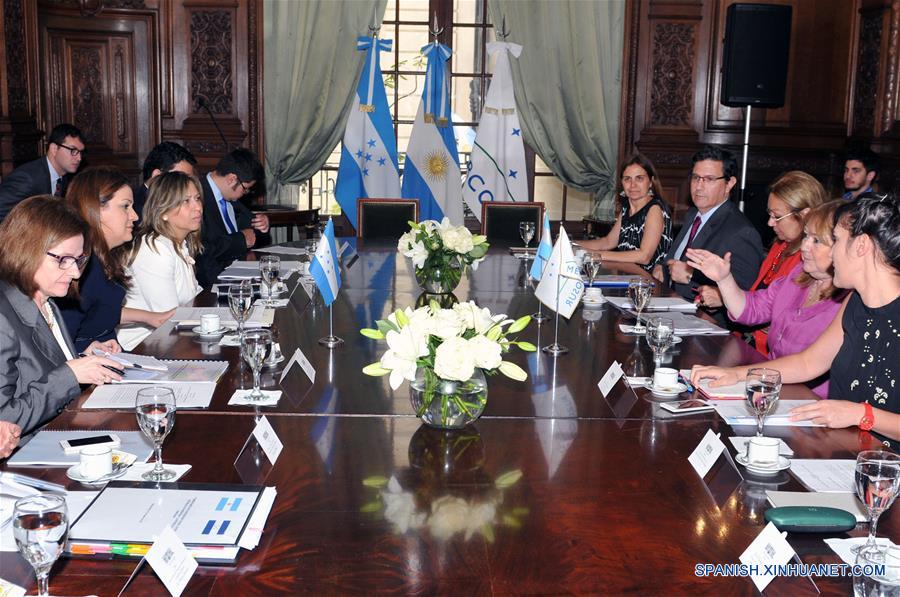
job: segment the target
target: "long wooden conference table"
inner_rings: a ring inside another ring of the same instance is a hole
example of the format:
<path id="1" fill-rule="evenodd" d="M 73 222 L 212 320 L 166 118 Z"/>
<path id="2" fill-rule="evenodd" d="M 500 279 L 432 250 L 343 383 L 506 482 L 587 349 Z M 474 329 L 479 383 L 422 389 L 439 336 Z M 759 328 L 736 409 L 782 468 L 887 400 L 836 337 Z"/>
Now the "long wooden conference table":
<path id="1" fill-rule="evenodd" d="M 765 525 L 766 489 L 803 490 L 787 471 L 770 478 L 739 473 L 722 457 L 706 479 L 700 479 L 686 459 L 709 429 L 726 436 L 754 434 L 753 427 L 731 428 L 714 414 L 670 417 L 651 393 L 619 382 L 605 399 L 596 384 L 615 358 L 630 371 L 652 372 L 652 357 L 645 341 L 618 331 L 626 316 L 609 305 L 576 313 L 560 323 L 560 340 L 571 352 L 555 359 L 545 354 L 514 352 L 507 356 L 530 374 L 526 383 L 490 376 L 487 409 L 476 423 L 463 431 L 443 432 L 422 426 L 410 404 L 407 384 L 393 392 L 386 379 L 363 376 L 361 368 L 379 358 L 386 346 L 361 336 L 358 330 L 419 299 L 410 263 L 389 246 L 359 246 L 359 258 L 343 272 L 343 287 L 334 307 L 334 331 L 345 343 L 330 351 L 316 342 L 327 333 L 328 311 L 298 289 L 289 306 L 276 310 L 275 328 L 285 355 L 300 347 L 317 369 L 314 384 L 295 366 L 280 386 L 284 394 L 276 407 L 226 406 L 234 390 L 250 385 L 249 371 L 240 365 L 237 349 L 199 341 L 193 334 L 164 326 L 143 343 L 140 351 L 166 358 L 224 359 L 231 363 L 206 411 L 180 411 L 163 451 L 166 463 L 191 463 L 185 482 L 241 483 L 244 479 L 233 464 L 260 413 L 266 415 L 285 446 L 275 466 L 255 481 L 277 487 L 278 494 L 259 547 L 241 554 L 235 566 L 201 566 L 185 590 L 192 595 L 396 593 L 509 594 L 755 594 L 749 578 L 696 576 L 696 564 L 734 563 Z M 469 272 L 454 295 L 512 316 L 532 313 L 539 308 L 525 277 L 527 265 L 502 251 L 493 251 L 476 272 Z M 61 559 L 53 569 L 49 586 L 56 595 L 116 595 L 134 568 L 135 561 Z M 800 427 L 766 427 L 766 434 L 783 438 L 800 458 L 852 458 L 874 438 L 858 431 Z M 665 364 L 682 368 L 698 363 L 734 364 L 760 359 L 756 353 L 735 337 L 689 337 L 667 353 Z M 137 430 L 134 413 L 82 410 L 87 392 L 50 425 L 54 428 Z M 818 535 L 789 534 L 788 539 L 804 564 L 841 562 Z M 35 590 L 33 572 L 17 553 L 0 553 L 0 577 Z M 778 577 L 766 590 L 767 594 L 816 595 L 812 582 L 802 577 Z M 165 594 L 165 588 L 145 566 L 124 594 Z M 827 595 L 852 593 L 852 578 L 816 577 L 817 588 Z M 552 341 L 553 321 L 528 327 L 522 337 L 542 347 Z M 16 469 L 77 489 L 87 489 L 66 478 L 63 469 Z M 879 536 L 900 537 L 900 517 L 895 506 L 879 522 Z M 782 398 L 812 398 L 804 386 L 785 386 Z M 277 371 L 263 376 L 264 388 L 279 388 Z M 216 297 L 204 292 L 197 304 L 212 304 Z M 868 527 L 860 524 L 850 535 L 865 536 Z"/>

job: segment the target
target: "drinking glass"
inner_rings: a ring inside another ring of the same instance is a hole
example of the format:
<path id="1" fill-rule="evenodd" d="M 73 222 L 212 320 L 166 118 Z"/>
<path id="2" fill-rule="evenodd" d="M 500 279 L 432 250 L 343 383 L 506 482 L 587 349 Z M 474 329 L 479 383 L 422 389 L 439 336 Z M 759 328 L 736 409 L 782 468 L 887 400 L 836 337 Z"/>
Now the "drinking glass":
<path id="1" fill-rule="evenodd" d="M 267 255 L 259 258 L 259 266 L 262 283 L 268 289 L 267 298 L 262 302 L 267 306 L 274 306 L 276 303 L 273 299 L 273 294 L 279 279 L 280 269 L 280 260 L 279 256 Z"/>
<path id="2" fill-rule="evenodd" d="M 21 498 L 15 502 L 13 520 L 13 533 L 17 548 L 24 558 L 34 569 L 38 584 L 38 596 L 49 596 L 49 573 L 54 563 L 64 548 L 69 524 L 65 497 L 51 493 L 42 493 Z"/>
<path id="3" fill-rule="evenodd" d="M 167 481 L 176 477 L 176 471 L 163 468 L 162 453 L 162 444 L 174 425 L 176 409 L 175 395 L 169 387 L 153 386 L 138 391 L 135 404 L 136 413 L 138 424 L 142 432 L 153 442 L 156 462 L 153 469 L 144 473 L 141 478 L 150 481 Z"/>
<path id="4" fill-rule="evenodd" d="M 586 253 L 582 261 L 582 274 L 588 281 L 588 286 L 589 288 L 593 287 L 593 283 L 599 272 L 602 262 L 598 254 Z"/>
<path id="5" fill-rule="evenodd" d="M 857 496 L 867 509 L 869 521 L 869 534 L 866 544 L 853 550 L 859 555 L 864 555 L 870 559 L 884 556 L 884 549 L 877 545 L 875 540 L 877 523 L 880 515 L 890 507 L 900 490 L 900 456 L 887 451 L 871 450 L 860 452 L 857 457 L 855 473 L 855 486 Z"/>
<path id="6" fill-rule="evenodd" d="M 527 249 L 531 241 L 535 234 L 535 223 L 530 221 L 524 221 L 519 223 L 519 229 L 520 235 Z"/>
<path id="7" fill-rule="evenodd" d="M 780 372 L 774 369 L 762 368 L 751 368 L 747 374 L 745 391 L 747 401 L 751 411 L 757 416 L 757 437 L 762 437 L 763 433 L 765 417 L 770 413 L 779 399 L 782 382 Z"/>
<path id="8" fill-rule="evenodd" d="M 241 354 L 253 373 L 253 389 L 248 398 L 252 400 L 262 400 L 264 396 L 260 389 L 260 374 L 262 366 L 268 356 L 272 346 L 272 337 L 270 332 L 266 330 L 252 330 L 245 333 L 241 341 Z"/>
<path id="9" fill-rule="evenodd" d="M 674 323 L 672 319 L 660 317 L 653 317 L 648 320 L 646 328 L 646 335 L 647 341 L 653 352 L 655 362 L 658 367 L 661 363 L 662 357 L 666 350 L 673 344 L 674 338 Z"/>
<path id="10" fill-rule="evenodd" d="M 900 546 L 893 546 L 880 551 L 875 557 L 863 552 L 858 552 L 856 562 L 857 568 L 854 572 L 853 586 L 855 597 L 900 597 Z"/>
<path id="11" fill-rule="evenodd" d="M 248 318 L 252 308 L 253 298 L 253 292 L 251 282 L 247 280 L 230 286 L 228 294 L 229 304 L 230 310 L 238 325 L 238 330 L 239 338 L 242 338 L 244 333 L 244 322 Z"/>
<path id="12" fill-rule="evenodd" d="M 646 329 L 641 322 L 641 312 L 649 304 L 652 292 L 652 284 L 641 277 L 640 279 L 633 279 L 629 282 L 628 289 L 628 295 L 637 314 L 637 321 L 633 331 L 638 334 L 645 333 Z"/>

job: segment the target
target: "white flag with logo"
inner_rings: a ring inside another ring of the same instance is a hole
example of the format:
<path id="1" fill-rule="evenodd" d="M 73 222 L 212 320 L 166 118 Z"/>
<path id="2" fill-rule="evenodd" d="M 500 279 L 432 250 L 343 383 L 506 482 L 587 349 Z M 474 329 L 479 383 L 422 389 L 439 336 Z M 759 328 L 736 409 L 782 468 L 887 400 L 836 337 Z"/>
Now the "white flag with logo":
<path id="1" fill-rule="evenodd" d="M 581 299 L 584 290 L 584 286 L 580 273 L 580 268 L 573 252 L 572 247 L 564 228 L 561 225 L 559 234 L 534 295 L 545 305 L 567 318 L 571 316 Z"/>
<path id="2" fill-rule="evenodd" d="M 523 49 L 520 45 L 502 42 L 487 43 L 487 51 L 492 55 L 496 54 L 496 64 L 473 146 L 466 180 L 463 185 L 463 198 L 468 206 L 480 221 L 481 205 L 483 201 L 511 201 L 524 202 L 529 201 L 525 160 L 525 153 L 520 124 L 517 114 L 509 62 L 509 52 L 518 57 Z"/>

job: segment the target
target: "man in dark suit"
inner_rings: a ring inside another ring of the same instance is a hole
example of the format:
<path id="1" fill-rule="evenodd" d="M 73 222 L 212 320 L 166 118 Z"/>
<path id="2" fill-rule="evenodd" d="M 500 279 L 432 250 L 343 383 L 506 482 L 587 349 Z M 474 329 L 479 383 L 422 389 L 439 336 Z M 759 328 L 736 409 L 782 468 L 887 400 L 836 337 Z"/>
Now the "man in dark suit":
<path id="1" fill-rule="evenodd" d="M 85 148 L 80 130 L 71 124 L 63 123 L 53 128 L 48 139 L 48 147 L 46 156 L 24 164 L 5 177 L 0 184 L 0 221 L 4 220 L 12 208 L 25 198 L 36 195 L 53 195 L 64 197 L 68 182 L 79 168 Z"/>
<path id="2" fill-rule="evenodd" d="M 197 160 L 191 152 L 179 144 L 171 141 L 165 141 L 154 147 L 147 156 L 144 162 L 142 172 L 143 182 L 132 187 L 134 201 L 133 208 L 140 218 L 147 196 L 149 182 L 160 174 L 171 171 L 179 171 L 194 176 Z"/>
<path id="3" fill-rule="evenodd" d="M 263 167 L 254 153 L 246 148 L 237 148 L 221 159 L 213 171 L 200 179 L 203 187 L 204 205 L 202 231 L 203 252 L 197 257 L 196 272 L 198 282 L 205 287 L 211 286 L 223 270 L 233 261 L 242 258 L 253 246 L 264 246 L 271 242 L 268 217 L 263 214 L 254 214 L 238 200 L 251 190 L 264 175 Z"/>
<path id="4" fill-rule="evenodd" d="M 733 154 L 726 150 L 711 146 L 706 146 L 694 154 L 690 188 L 694 206 L 686 215 L 680 232 L 670 247 L 665 266 L 658 265 L 654 270 L 654 277 L 668 284 L 683 298 L 693 301 L 700 285 L 715 284 L 701 273 L 687 265 L 684 253 L 687 248 L 701 248 L 722 256 L 731 252 L 731 271 L 739 286 L 747 290 L 755 281 L 764 256 L 764 251 L 759 234 L 750 222 L 729 199 L 729 193 L 736 183 L 737 164 Z M 725 323 L 727 318 L 722 309 L 713 314 L 720 323 Z"/>

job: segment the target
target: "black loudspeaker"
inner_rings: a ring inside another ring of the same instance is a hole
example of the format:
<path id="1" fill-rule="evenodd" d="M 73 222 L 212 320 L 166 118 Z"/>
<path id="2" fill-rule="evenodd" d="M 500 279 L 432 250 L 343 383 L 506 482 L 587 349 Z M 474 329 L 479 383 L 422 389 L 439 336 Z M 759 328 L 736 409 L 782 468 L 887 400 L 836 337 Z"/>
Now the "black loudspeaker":
<path id="1" fill-rule="evenodd" d="M 792 6 L 757 4 L 731 4 L 727 11 L 721 96 L 720 103 L 732 107 L 750 106 L 768 108 L 780 107 L 784 105 L 789 52 Z"/>

